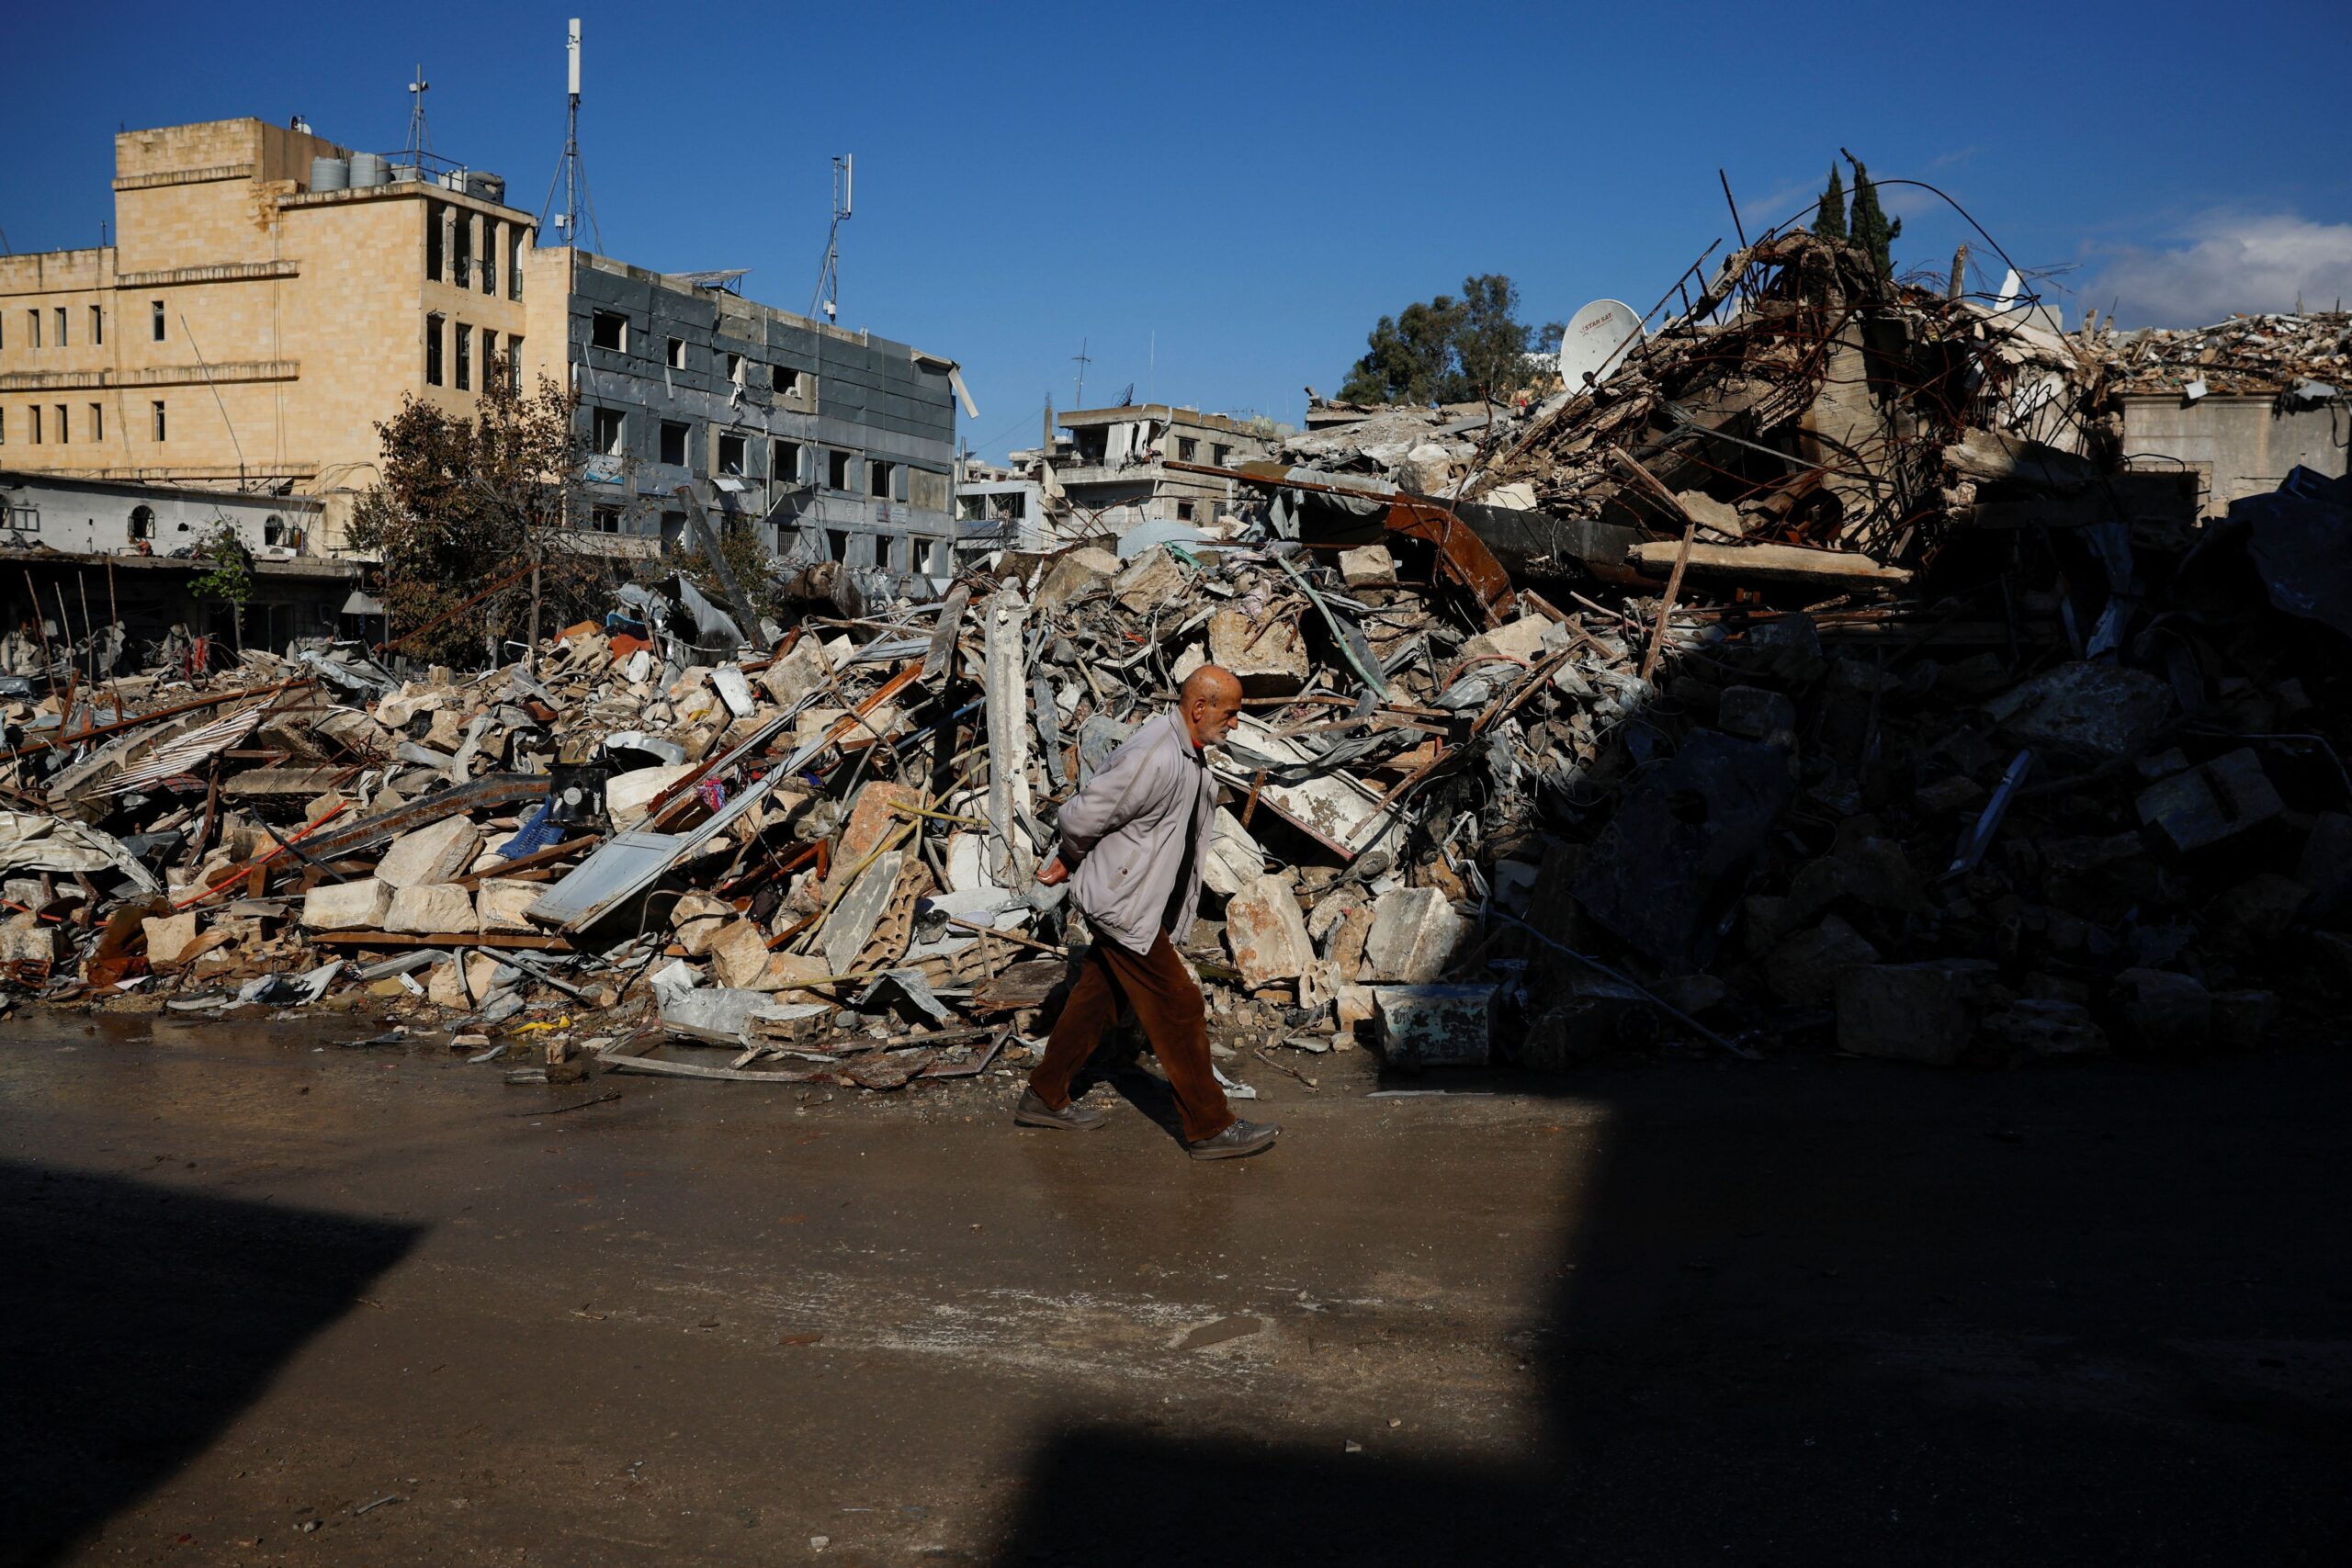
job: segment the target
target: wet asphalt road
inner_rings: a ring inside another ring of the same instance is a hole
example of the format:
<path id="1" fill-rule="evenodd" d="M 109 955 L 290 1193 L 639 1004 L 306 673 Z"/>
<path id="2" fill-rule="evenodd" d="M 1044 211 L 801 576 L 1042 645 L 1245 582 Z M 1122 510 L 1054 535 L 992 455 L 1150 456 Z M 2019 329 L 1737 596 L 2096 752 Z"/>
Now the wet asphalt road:
<path id="1" fill-rule="evenodd" d="M 2345 1220 L 2348 1058 L 2317 1048 L 2190 1066 L 1960 1075 L 1831 1059 L 1758 1066 L 1677 1061 L 1539 1079 L 1440 1079 L 1496 1093 L 1382 1099 L 1365 1057 L 1299 1059 L 1319 1092 L 1247 1063 L 1288 1134 L 1264 1159 L 1196 1167 L 1131 1107 L 1098 1134 L 1011 1131 L 1012 1077 L 884 1096 L 600 1076 L 579 1087 L 522 1089 L 427 1046 L 350 1049 L 302 1023 L 196 1026 L 17 1016 L 0 1025 L 0 1562 L 247 1563 L 2337 1562 L 2352 1532 L 2352 1274 Z"/>

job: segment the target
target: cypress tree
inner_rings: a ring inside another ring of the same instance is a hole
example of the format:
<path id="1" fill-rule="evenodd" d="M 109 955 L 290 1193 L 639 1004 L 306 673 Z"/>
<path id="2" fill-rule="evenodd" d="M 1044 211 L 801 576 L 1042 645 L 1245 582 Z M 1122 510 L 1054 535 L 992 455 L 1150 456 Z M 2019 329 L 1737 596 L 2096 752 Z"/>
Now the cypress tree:
<path id="1" fill-rule="evenodd" d="M 1819 199 L 1814 229 L 1817 237 L 1842 240 L 1848 236 L 1845 197 L 1840 173 L 1833 160 L 1826 186 Z"/>
<path id="2" fill-rule="evenodd" d="M 1890 221 L 1884 215 L 1864 165 L 1858 160 L 1853 160 L 1856 177 L 1851 207 L 1850 237 L 1853 243 L 1865 250 L 1871 257 L 1873 267 L 1881 277 L 1892 277 L 1891 243 L 1901 232 L 1900 219 Z"/>

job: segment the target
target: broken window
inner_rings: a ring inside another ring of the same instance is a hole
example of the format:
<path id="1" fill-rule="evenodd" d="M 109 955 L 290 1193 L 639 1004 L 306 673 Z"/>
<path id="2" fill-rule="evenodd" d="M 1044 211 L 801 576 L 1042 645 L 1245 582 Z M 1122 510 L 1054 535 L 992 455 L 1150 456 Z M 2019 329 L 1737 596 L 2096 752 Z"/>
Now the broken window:
<path id="1" fill-rule="evenodd" d="M 871 496 L 887 500 L 891 498 L 895 465 L 886 461 L 875 460 L 869 464 L 868 492 Z"/>
<path id="2" fill-rule="evenodd" d="M 444 204 L 429 200 L 425 205 L 425 251 L 424 274 L 427 280 L 441 281 L 444 268 Z"/>
<path id="3" fill-rule="evenodd" d="M 672 337 L 667 340 L 667 365 L 671 369 L 683 370 L 687 367 L 686 343 L 682 338 Z"/>
<path id="4" fill-rule="evenodd" d="M 152 401 L 151 408 L 152 428 L 152 440 L 158 444 L 164 443 L 167 438 L 166 407 L 164 400 Z"/>
<path id="5" fill-rule="evenodd" d="M 1218 444 L 1212 446 L 1212 464 L 1221 468 L 1230 466 L 1233 450 L 1231 445 Z"/>
<path id="6" fill-rule="evenodd" d="M 833 449 L 828 452 L 827 486 L 837 491 L 849 491 L 852 487 L 851 474 L 857 457 L 854 452 Z"/>
<path id="7" fill-rule="evenodd" d="M 472 337 L 471 329 L 465 323 L 459 322 L 455 325 L 455 389 L 460 390 L 470 389 L 471 381 Z"/>
<path id="8" fill-rule="evenodd" d="M 1195 438 L 1186 437 L 1180 437 L 1177 444 L 1179 460 L 1188 462 L 1197 461 L 1198 443 Z"/>
<path id="9" fill-rule="evenodd" d="M 510 389 L 519 394 L 523 386 L 521 364 L 524 342 L 522 337 L 511 334 L 508 339 L 508 352 L 505 363 Z"/>
<path id="10" fill-rule="evenodd" d="M 1186 500 L 1176 502 L 1176 512 L 1178 520 L 1188 523 L 1194 521 L 1195 512 L 1195 503 L 1192 501 Z"/>
<path id="11" fill-rule="evenodd" d="M 151 507 L 142 504 L 134 507 L 129 515 L 128 536 L 131 542 L 151 541 L 155 537 L 155 513 Z"/>
<path id="12" fill-rule="evenodd" d="M 523 296 L 523 271 L 522 265 L 524 231 L 520 225 L 508 225 L 508 298 L 520 300 Z"/>
<path id="13" fill-rule="evenodd" d="M 474 215 L 461 209 L 455 212 L 452 265 L 450 281 L 462 289 L 470 286 L 473 270 L 472 240 Z"/>
<path id="14" fill-rule="evenodd" d="M 723 370 L 726 378 L 731 381 L 740 381 L 741 378 L 743 360 L 741 354 L 730 351 L 722 351 Z"/>
<path id="15" fill-rule="evenodd" d="M 796 442 L 778 440 L 772 443 L 771 478 L 778 483 L 797 483 L 801 479 L 801 446 Z"/>
<path id="16" fill-rule="evenodd" d="M 846 530 L 830 529 L 825 534 L 829 548 L 829 558 L 844 564 L 848 563 L 850 536 Z"/>
<path id="17" fill-rule="evenodd" d="M 773 368 L 773 384 L 775 391 L 783 396 L 796 398 L 800 396 L 802 391 L 802 371 L 778 365 Z"/>
<path id="18" fill-rule="evenodd" d="M 425 359 L 424 378 L 427 385 L 438 386 L 444 383 L 443 342 L 445 318 L 438 314 L 428 314 L 425 320 Z"/>
<path id="19" fill-rule="evenodd" d="M 628 319 L 622 312 L 596 310 L 592 315 L 592 347 L 626 353 Z"/>
<path id="20" fill-rule="evenodd" d="M 747 439 L 742 434 L 722 433 L 718 439 L 718 470 L 723 474 L 740 476 L 745 474 Z"/>
<path id="21" fill-rule="evenodd" d="M 281 515 L 270 514 L 265 518 L 263 529 L 264 543 L 266 547 L 281 547 L 286 542 L 286 525 Z"/>
<path id="22" fill-rule="evenodd" d="M 625 413 L 617 410 L 596 408 L 591 410 L 591 446 L 595 453 L 616 457 L 625 455 Z"/>
<path id="23" fill-rule="evenodd" d="M 659 460 L 663 464 L 682 467 L 687 464 L 689 427 L 686 423 L 664 421 L 661 423 Z"/>
<path id="24" fill-rule="evenodd" d="M 483 221 L 483 251 L 481 264 L 481 291 L 485 294 L 494 295 L 496 291 L 497 269 L 497 253 L 496 237 L 498 226 L 495 221 L 485 218 Z"/>
<path id="25" fill-rule="evenodd" d="M 159 299 L 151 301 L 151 325 L 152 342 L 164 342 L 166 337 L 166 323 L 164 302 Z"/>
<path id="26" fill-rule="evenodd" d="M 612 507 L 597 507 L 592 510 L 590 525 L 593 531 L 606 534 L 618 534 L 621 530 L 621 513 L 619 509 Z"/>

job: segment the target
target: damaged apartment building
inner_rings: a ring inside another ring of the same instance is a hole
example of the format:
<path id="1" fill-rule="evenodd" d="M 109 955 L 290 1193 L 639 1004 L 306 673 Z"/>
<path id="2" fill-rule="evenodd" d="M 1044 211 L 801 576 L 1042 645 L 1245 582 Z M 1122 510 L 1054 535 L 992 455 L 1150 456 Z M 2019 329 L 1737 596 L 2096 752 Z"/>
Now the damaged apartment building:
<path id="1" fill-rule="evenodd" d="M 1186 470 L 1185 465 L 1224 468 L 1269 457 L 1272 443 L 1289 431 L 1264 420 L 1246 421 L 1189 408 L 1153 403 L 1046 413 L 1043 447 L 1011 455 L 1014 469 L 1035 476 L 1053 525 L 1035 531 L 1037 536 L 1068 538 L 1122 534 L 1148 522 L 1207 529 L 1236 500 L 1234 480 Z M 984 516 L 969 520 L 984 527 L 1003 520 Z"/>
<path id="2" fill-rule="evenodd" d="M 758 529 L 762 546 L 790 562 L 832 561 L 944 582 L 954 574 L 952 504 L 956 400 L 970 408 L 957 364 L 870 333 L 851 332 L 741 298 L 741 272 L 662 275 L 577 249 L 569 254 L 571 380 L 590 453 L 584 472 L 591 528 L 662 548 L 694 547 L 689 519 L 696 510 L 723 529 Z"/>

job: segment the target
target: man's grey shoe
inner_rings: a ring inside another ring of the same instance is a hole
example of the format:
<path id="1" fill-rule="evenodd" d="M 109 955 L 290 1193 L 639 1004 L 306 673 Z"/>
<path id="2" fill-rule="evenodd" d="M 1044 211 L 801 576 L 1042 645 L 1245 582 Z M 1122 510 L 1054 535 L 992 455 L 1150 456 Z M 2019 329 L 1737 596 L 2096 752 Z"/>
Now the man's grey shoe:
<path id="1" fill-rule="evenodd" d="M 1075 1101 L 1058 1111 L 1048 1106 L 1034 1089 L 1024 1089 L 1014 1113 L 1014 1122 L 1020 1126 L 1077 1130 L 1093 1130 L 1102 1126 L 1109 1120 L 1104 1112 L 1081 1106 Z"/>
<path id="2" fill-rule="evenodd" d="M 1236 1158 L 1257 1154 L 1272 1145 L 1282 1130 L 1279 1124 L 1252 1122 L 1238 1120 L 1212 1137 L 1188 1143 L 1186 1146 L 1191 1157 L 1200 1160 Z"/>

